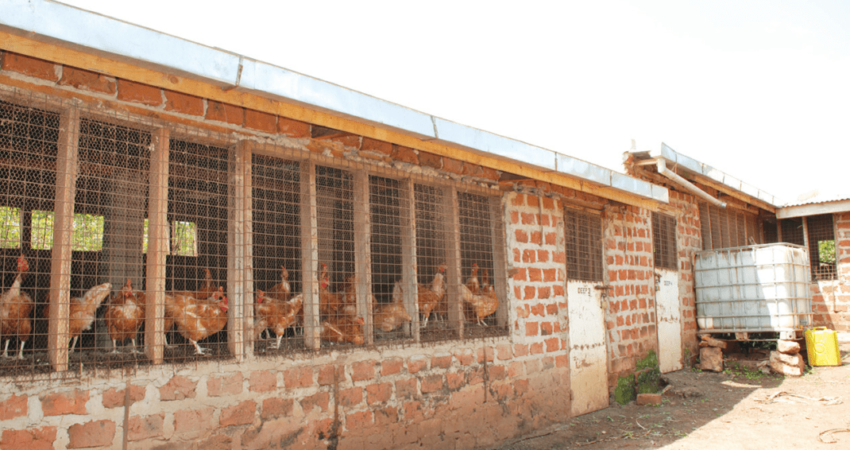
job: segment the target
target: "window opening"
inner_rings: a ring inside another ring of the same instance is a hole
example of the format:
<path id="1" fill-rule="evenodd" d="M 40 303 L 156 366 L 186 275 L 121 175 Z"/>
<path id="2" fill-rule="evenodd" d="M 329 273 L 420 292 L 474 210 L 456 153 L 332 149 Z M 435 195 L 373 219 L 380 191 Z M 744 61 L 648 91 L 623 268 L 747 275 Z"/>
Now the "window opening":
<path id="1" fill-rule="evenodd" d="M 653 248 L 656 268 L 678 270 L 676 244 L 676 219 L 659 213 L 652 213 L 653 239 Z"/>
<path id="2" fill-rule="evenodd" d="M 824 215 L 810 216 L 806 218 L 808 235 L 810 262 L 812 274 L 812 280 L 832 280 L 836 279 L 836 260 L 835 237 L 833 223 L 833 217 L 830 213 Z"/>
<path id="3" fill-rule="evenodd" d="M 0 209 L 0 248 L 13 249 L 20 248 L 21 244 L 22 218 L 22 211 L 18 208 L 1 206 Z"/>
<path id="4" fill-rule="evenodd" d="M 600 216 L 565 208 L 565 246 L 567 261 L 567 270 L 568 280 L 573 280 L 597 282 L 603 281 L 602 246 L 602 221 Z"/>
<path id="5" fill-rule="evenodd" d="M 446 229 L 449 219 L 445 209 L 446 201 L 441 188 L 417 183 L 414 188 L 416 229 L 417 274 L 419 294 L 417 300 L 418 308 L 421 318 L 420 340 L 424 342 L 443 340 L 456 336 L 459 324 L 449 322 L 449 300 L 447 292 L 446 272 L 448 239 Z"/>

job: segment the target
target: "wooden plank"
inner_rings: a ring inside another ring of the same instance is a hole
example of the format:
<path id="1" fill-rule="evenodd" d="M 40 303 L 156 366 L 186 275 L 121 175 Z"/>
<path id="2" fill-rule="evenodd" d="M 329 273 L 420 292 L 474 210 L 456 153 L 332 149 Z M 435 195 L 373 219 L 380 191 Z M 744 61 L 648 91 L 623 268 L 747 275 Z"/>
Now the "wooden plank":
<path id="1" fill-rule="evenodd" d="M 374 342 L 372 306 L 371 253 L 371 221 L 369 179 L 369 173 L 364 170 L 358 170 L 353 173 L 354 177 L 354 233 L 355 273 L 357 277 L 357 315 L 365 320 L 364 330 L 365 344 L 370 345 Z"/>
<path id="2" fill-rule="evenodd" d="M 317 349 L 321 348 L 320 333 L 319 290 L 319 281 L 316 276 L 319 250 L 317 228 L 316 175 L 315 166 L 312 161 L 307 160 L 300 162 L 300 180 L 301 184 L 300 201 L 302 271 L 302 285 L 304 322 L 303 326 L 305 346 L 310 349 Z"/>
<path id="3" fill-rule="evenodd" d="M 253 235 L 252 156 L 252 149 L 250 141 L 242 141 L 237 150 L 243 153 L 242 164 L 240 169 L 243 181 L 242 193 L 243 199 L 243 254 L 244 262 L 243 266 L 244 272 L 243 279 L 244 285 L 243 289 L 244 299 L 242 308 L 244 337 L 245 344 L 243 351 L 246 358 L 253 357 L 254 341 L 254 306 L 253 259 Z"/>
<path id="4" fill-rule="evenodd" d="M 402 282 L 404 289 L 404 296 L 403 301 L 406 309 L 412 320 L 406 330 L 406 335 L 413 338 L 416 343 L 420 341 L 419 313 L 418 304 L 417 256 L 414 182 L 409 178 L 401 182 L 401 213 L 402 249 Z"/>
<path id="5" fill-rule="evenodd" d="M 761 208 L 770 212 L 775 213 L 777 209 L 776 207 L 756 198 L 725 185 L 705 176 L 693 174 L 687 171 L 681 171 L 680 175 L 692 182 L 695 181 L 717 190 L 734 198 L 754 206 Z"/>
<path id="6" fill-rule="evenodd" d="M 48 352 L 49 362 L 55 371 L 60 372 L 68 369 L 68 358 L 70 299 L 70 288 L 72 261 L 72 238 L 78 156 L 78 142 L 80 122 L 80 113 L 78 109 L 72 108 L 63 112 L 60 117 L 54 213 L 53 247 L 51 257 L 50 296 L 50 311 L 48 333 Z"/>
<path id="7" fill-rule="evenodd" d="M 165 306 L 166 260 L 169 249 L 168 237 L 169 233 L 167 216 L 168 208 L 169 152 L 170 130 L 162 128 L 152 132 L 153 150 L 150 157 L 150 180 L 148 206 L 148 242 L 146 276 L 145 347 L 146 356 L 155 364 L 162 364 L 164 359 L 165 329 Z"/>
<path id="8" fill-rule="evenodd" d="M 244 186 L 244 163 L 245 153 L 243 145 L 239 145 L 229 153 L 228 211 L 227 258 L 227 294 L 229 301 L 227 331 L 229 352 L 239 361 L 243 361 L 244 356 L 245 337 L 243 320 L 245 299 L 244 286 Z"/>
<path id="9" fill-rule="evenodd" d="M 493 262 L 494 272 L 492 280 L 494 289 L 500 304 L 496 312 L 496 317 L 498 326 L 507 326 L 509 322 L 508 301 L 509 296 L 507 278 L 507 266 L 506 237 L 501 197 L 494 197 L 490 196 L 489 201 L 491 232 L 493 247 Z"/>
<path id="10" fill-rule="evenodd" d="M 777 219 L 782 219 L 798 217 L 815 215 L 840 213 L 850 211 L 850 200 L 841 200 L 839 201 L 793 206 L 779 208 L 776 213 Z"/>
<path id="11" fill-rule="evenodd" d="M 446 274 L 448 310 L 448 319 L 451 326 L 457 326 L 457 339 L 463 339 L 464 333 L 464 325 L 463 306 L 461 286 L 463 282 L 462 275 L 460 244 L 460 227 L 458 209 L 458 193 L 453 187 L 442 187 L 443 196 L 446 240 L 447 269 Z"/>
<path id="12" fill-rule="evenodd" d="M 0 30 L 0 46 L 9 51 L 97 72 L 132 81 L 235 105 L 333 129 L 400 145 L 522 176 L 566 187 L 653 211 L 657 210 L 664 203 L 592 183 L 582 179 L 545 169 L 517 164 L 515 160 L 458 146 L 451 146 L 432 140 L 422 140 L 421 136 L 380 126 L 369 122 L 331 113 L 316 107 L 273 99 L 235 89 L 223 91 L 222 86 L 159 70 L 140 61 L 130 63 L 49 42 L 44 42 Z"/>

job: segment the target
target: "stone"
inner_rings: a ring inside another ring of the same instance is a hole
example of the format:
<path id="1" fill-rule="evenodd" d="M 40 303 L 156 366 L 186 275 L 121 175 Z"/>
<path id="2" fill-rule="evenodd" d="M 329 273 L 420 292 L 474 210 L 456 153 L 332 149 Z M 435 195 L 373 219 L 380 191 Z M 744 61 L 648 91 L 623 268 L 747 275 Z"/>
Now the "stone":
<path id="1" fill-rule="evenodd" d="M 108 446 L 112 445 L 116 429 L 115 422 L 108 420 L 101 420 L 99 421 L 94 421 L 83 424 L 77 424 L 71 425 L 68 429 L 70 441 L 67 448 L 83 448 Z"/>
<path id="2" fill-rule="evenodd" d="M 700 369 L 710 371 L 719 372 L 723 372 L 723 362 L 721 349 L 716 347 L 704 347 L 700 349 Z"/>
<path id="3" fill-rule="evenodd" d="M 723 349 L 727 349 L 727 343 L 724 341 L 703 336 L 701 341 L 699 345 L 702 348 L 709 347 L 713 347 Z"/>
<path id="4" fill-rule="evenodd" d="M 795 341 L 783 340 L 778 340 L 777 345 L 777 351 L 784 354 L 797 354 L 801 351 L 801 347 L 799 343 Z"/>
<path id="5" fill-rule="evenodd" d="M 637 395 L 637 404 L 642 406 L 645 405 L 661 405 L 661 397 L 662 397 L 660 393 L 643 393 Z"/>
<path id="6" fill-rule="evenodd" d="M 805 369 L 805 362 L 801 355 L 789 355 L 781 353 L 777 351 L 772 351 L 770 355 L 769 366 L 773 372 L 787 376 L 802 376 Z"/>

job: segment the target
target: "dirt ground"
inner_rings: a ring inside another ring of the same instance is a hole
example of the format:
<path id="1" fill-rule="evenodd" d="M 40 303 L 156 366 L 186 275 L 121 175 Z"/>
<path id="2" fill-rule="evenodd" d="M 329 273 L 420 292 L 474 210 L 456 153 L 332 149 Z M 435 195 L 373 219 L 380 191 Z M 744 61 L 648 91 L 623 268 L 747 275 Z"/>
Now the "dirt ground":
<path id="1" fill-rule="evenodd" d="M 574 418 L 567 422 L 500 445 L 492 450 L 520 450 L 656 448 L 697 450 L 722 449 L 850 449 L 850 334 L 841 334 L 840 345 L 843 365 L 838 367 L 816 367 L 802 377 L 796 378 L 762 374 L 752 370 L 728 369 L 723 373 L 711 373 L 688 369 L 664 375 L 672 387 L 665 393 L 660 406 L 637 406 L 634 402 L 623 407 L 617 404 L 596 412 Z M 848 430 L 824 435 L 820 438 L 833 444 L 823 443 L 818 436 L 829 430 Z M 769 401 L 765 401 L 776 393 L 782 393 Z M 838 400 L 821 399 L 834 397 Z"/>

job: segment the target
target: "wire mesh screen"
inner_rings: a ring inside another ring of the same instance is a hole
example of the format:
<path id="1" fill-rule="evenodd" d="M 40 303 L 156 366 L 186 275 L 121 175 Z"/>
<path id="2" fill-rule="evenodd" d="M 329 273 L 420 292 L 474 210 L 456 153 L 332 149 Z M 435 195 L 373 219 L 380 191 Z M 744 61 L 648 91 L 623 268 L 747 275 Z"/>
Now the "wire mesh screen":
<path id="1" fill-rule="evenodd" d="M 701 224 L 702 242 L 703 250 L 745 246 L 750 245 L 750 237 L 758 244 L 761 240 L 756 226 L 757 221 L 754 215 L 730 209 L 723 209 L 700 201 L 699 207 Z"/>
<path id="2" fill-rule="evenodd" d="M 764 244 L 774 243 L 778 242 L 778 238 L 777 223 L 773 221 L 764 220 L 762 223 L 764 236 Z"/>
<path id="3" fill-rule="evenodd" d="M 790 219 L 783 219 L 780 221 L 781 231 L 781 241 L 798 245 L 805 245 L 802 218 L 792 218 Z"/>
<path id="4" fill-rule="evenodd" d="M 702 249 L 707 250 L 713 248 L 711 228 L 711 219 L 709 211 L 709 204 L 704 202 L 700 202 L 699 207 L 700 223 L 701 233 Z"/>
<path id="5" fill-rule="evenodd" d="M 56 166 L 60 123 L 60 115 L 46 110 L 23 105 L 31 102 L 31 98 L 15 98 L 20 104 L 0 100 L 0 221 L 0 242 L 2 293 L 0 300 L 0 336 L 4 348 L 0 366 L 0 374 L 18 376 L 49 369 L 46 352 L 48 325 L 42 314 L 44 304 L 49 295 L 51 262 L 51 251 L 37 244 L 51 237 L 53 230 L 37 232 L 45 228 L 40 215 L 36 214 L 34 223 L 34 211 L 52 211 L 55 200 Z"/>
<path id="6" fill-rule="evenodd" d="M 602 221 L 600 216 L 581 212 L 565 208 L 565 246 L 567 261 L 567 275 L 569 280 L 589 281 L 596 282 L 603 281 Z"/>
<path id="7" fill-rule="evenodd" d="M 808 240 L 810 260 L 813 280 L 832 280 L 836 279 L 836 251 L 833 218 L 832 214 L 823 214 L 825 215 L 810 216 L 806 218 L 806 226 L 808 234 Z"/>
<path id="8" fill-rule="evenodd" d="M 462 291 L 463 309 L 466 322 L 463 336 L 472 338 L 481 336 L 496 335 L 505 332 L 506 328 L 497 326 L 496 313 L 500 303 L 493 286 L 493 279 L 489 276 L 494 274 L 494 242 L 493 238 L 494 226 L 489 197 L 465 192 L 458 192 L 458 212 L 460 227 L 461 270 L 464 282 Z"/>
<path id="9" fill-rule="evenodd" d="M 301 207 L 300 180 L 300 162 L 265 156 L 253 155 L 252 161 L 253 267 L 255 303 L 254 307 L 255 331 L 258 335 L 255 341 L 255 350 L 260 353 L 276 350 L 283 352 L 304 348 L 303 339 L 296 334 L 296 328 L 301 329 L 300 317 L 303 313 L 303 301 L 301 275 L 302 268 L 300 219 Z"/>
<path id="10" fill-rule="evenodd" d="M 421 315 L 421 325 L 420 340 L 425 341 L 434 341 L 446 339 L 452 336 L 457 336 L 458 323 L 449 322 L 449 300 L 447 295 L 445 274 L 446 270 L 448 241 L 447 225 L 450 221 L 449 216 L 445 210 L 446 200 L 442 188 L 421 184 L 415 184 L 415 198 L 417 277 L 419 281 L 417 301 L 418 310 Z"/>
<path id="11" fill-rule="evenodd" d="M 677 260 L 676 241 L 676 219 L 659 213 L 652 213 L 653 240 L 655 267 L 658 268 L 678 270 Z"/>
<path id="12" fill-rule="evenodd" d="M 226 327 L 228 303 L 225 290 L 227 275 L 229 206 L 232 202 L 229 178 L 231 151 L 221 146 L 206 144 L 200 136 L 197 140 L 170 139 L 169 145 L 168 212 L 167 216 L 170 241 L 166 264 L 166 281 L 165 314 L 166 346 L 164 360 L 173 362 L 190 360 L 203 355 L 222 357 L 228 356 Z"/>
<path id="13" fill-rule="evenodd" d="M 334 345 L 360 345 L 365 343 L 364 329 L 364 312 L 357 309 L 357 289 L 362 287 L 364 273 L 355 273 L 355 186 L 354 177 L 351 171 L 316 165 L 316 193 L 319 266 L 316 268 L 320 287 L 319 292 L 320 333 L 323 346 Z M 360 208 L 366 199 L 358 199 Z"/>

